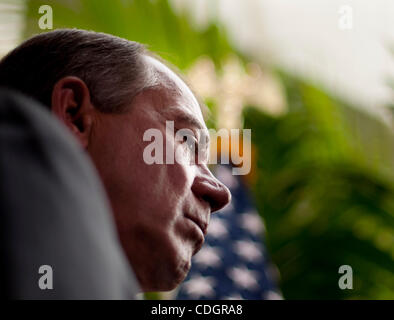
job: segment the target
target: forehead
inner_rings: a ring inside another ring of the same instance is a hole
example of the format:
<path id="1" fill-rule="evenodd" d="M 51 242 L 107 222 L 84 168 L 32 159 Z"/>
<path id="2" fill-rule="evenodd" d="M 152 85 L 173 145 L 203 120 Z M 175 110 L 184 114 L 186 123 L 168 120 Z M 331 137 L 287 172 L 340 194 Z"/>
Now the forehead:
<path id="1" fill-rule="evenodd" d="M 205 124 L 199 103 L 190 89 L 186 84 L 174 71 L 158 60 L 150 56 L 144 56 L 144 59 L 150 71 L 151 76 L 155 78 L 154 82 L 159 84 L 167 92 L 166 97 L 169 100 L 167 105 L 162 110 L 163 114 L 171 114 L 175 113 L 184 119 L 189 119 L 201 128 L 206 128 Z"/>

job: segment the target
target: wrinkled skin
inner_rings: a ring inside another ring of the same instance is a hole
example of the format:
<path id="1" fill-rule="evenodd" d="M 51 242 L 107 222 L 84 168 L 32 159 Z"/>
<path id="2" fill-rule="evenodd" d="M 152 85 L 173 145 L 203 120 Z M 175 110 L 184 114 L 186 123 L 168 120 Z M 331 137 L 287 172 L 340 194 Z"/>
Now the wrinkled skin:
<path id="1" fill-rule="evenodd" d="M 191 163 L 188 145 L 174 137 L 166 131 L 166 120 L 174 120 L 175 130 L 186 128 L 193 130 L 197 143 L 204 145 L 207 134 L 199 104 L 189 88 L 174 72 L 153 57 L 144 56 L 145 62 L 150 66 L 157 78 L 157 84 L 154 88 L 148 89 L 135 96 L 125 114 L 101 113 L 91 103 L 88 89 L 81 79 L 68 77 L 59 81 L 54 88 L 52 100 L 52 110 L 70 129 L 90 155 L 101 177 L 111 203 L 120 240 L 127 257 L 132 266 L 143 291 L 166 291 L 175 288 L 186 276 L 191 266 L 191 257 L 202 247 L 211 213 L 225 206 L 230 200 L 230 194 L 227 188 L 212 175 L 207 167 L 208 154 L 204 153 L 203 158 Z M 180 157 L 186 159 L 181 163 L 147 165 L 143 159 L 143 150 L 151 141 L 143 141 L 144 132 L 152 127 L 161 131 L 166 142 L 180 153 Z M 198 131 L 196 125 L 200 126 L 204 131 Z"/>

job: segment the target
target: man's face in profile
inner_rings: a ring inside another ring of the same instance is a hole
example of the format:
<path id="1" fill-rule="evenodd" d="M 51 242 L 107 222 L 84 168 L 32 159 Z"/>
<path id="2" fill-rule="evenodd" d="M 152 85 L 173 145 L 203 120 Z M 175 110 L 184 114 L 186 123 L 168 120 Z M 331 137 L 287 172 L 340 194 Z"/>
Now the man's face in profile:
<path id="1" fill-rule="evenodd" d="M 156 59 L 145 56 L 145 62 L 150 65 L 158 78 L 160 84 L 153 88 L 143 91 L 134 98 L 127 112 L 120 114 L 97 113 L 94 118 L 88 150 L 104 183 L 112 205 L 121 242 L 128 258 L 132 264 L 143 291 L 164 291 L 173 289 L 183 280 L 189 271 L 192 255 L 198 251 L 203 243 L 211 212 L 218 210 L 229 202 L 230 194 L 227 188 L 212 176 L 207 167 L 208 151 L 207 140 L 208 134 L 198 102 L 190 90 L 178 76 Z M 163 158 L 166 159 L 166 144 L 179 152 L 185 161 L 176 161 L 172 164 L 147 164 L 143 157 L 144 149 L 150 142 L 143 139 L 144 133 L 150 129 L 157 129 L 162 133 L 164 148 Z M 166 124 L 169 120 L 174 121 L 174 130 L 190 129 L 199 148 L 206 148 L 206 152 L 200 152 L 203 158 L 192 163 L 188 160 L 196 155 L 189 154 L 194 151 L 188 144 L 174 139 L 173 135 L 166 131 Z"/>

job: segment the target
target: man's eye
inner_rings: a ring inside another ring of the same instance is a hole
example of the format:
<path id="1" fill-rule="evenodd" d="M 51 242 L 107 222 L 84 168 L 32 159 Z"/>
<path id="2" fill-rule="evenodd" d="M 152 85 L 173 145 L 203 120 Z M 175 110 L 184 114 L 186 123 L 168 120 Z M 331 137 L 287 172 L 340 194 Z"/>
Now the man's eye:
<path id="1" fill-rule="evenodd" d="M 195 153 L 197 150 L 197 141 L 195 137 L 191 135 L 183 135 L 183 143 L 185 143 L 187 147 L 191 152 Z"/>

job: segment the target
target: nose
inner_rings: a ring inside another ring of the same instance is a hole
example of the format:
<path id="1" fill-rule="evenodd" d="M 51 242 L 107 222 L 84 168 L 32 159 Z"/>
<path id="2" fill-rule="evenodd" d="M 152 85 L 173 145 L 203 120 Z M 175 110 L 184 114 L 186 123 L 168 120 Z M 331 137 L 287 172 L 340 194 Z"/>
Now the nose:
<path id="1" fill-rule="evenodd" d="M 229 190 L 226 186 L 213 176 L 213 175 L 207 168 L 204 174 L 196 176 L 193 182 L 192 191 L 196 196 L 209 204 L 211 209 L 211 213 L 212 213 L 221 209 L 228 204 L 231 200 L 231 194 Z"/>

